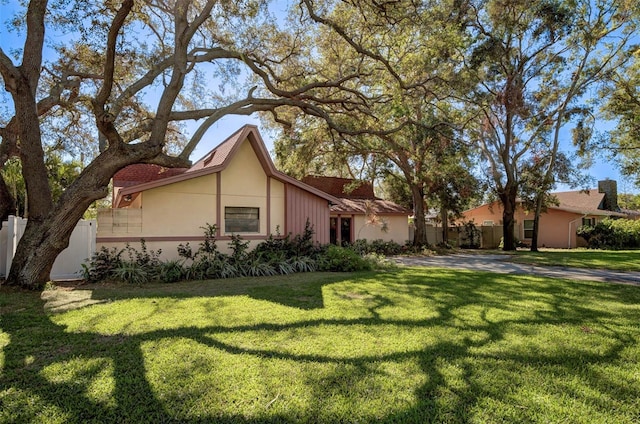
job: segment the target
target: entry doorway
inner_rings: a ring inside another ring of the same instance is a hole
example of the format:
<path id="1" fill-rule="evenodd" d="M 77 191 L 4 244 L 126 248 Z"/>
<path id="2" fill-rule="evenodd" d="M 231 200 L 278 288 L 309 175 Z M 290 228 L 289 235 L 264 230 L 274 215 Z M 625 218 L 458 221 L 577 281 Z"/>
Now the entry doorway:
<path id="1" fill-rule="evenodd" d="M 342 245 L 347 244 L 352 242 L 352 217 L 330 217 L 330 244 Z"/>

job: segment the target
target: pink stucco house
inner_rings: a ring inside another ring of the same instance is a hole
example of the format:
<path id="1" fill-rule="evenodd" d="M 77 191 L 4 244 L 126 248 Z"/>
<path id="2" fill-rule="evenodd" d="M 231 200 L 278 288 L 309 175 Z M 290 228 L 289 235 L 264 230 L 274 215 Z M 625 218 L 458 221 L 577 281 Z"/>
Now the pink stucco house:
<path id="1" fill-rule="evenodd" d="M 592 225 L 607 217 L 627 218 L 628 214 L 620 211 L 617 204 L 617 185 L 615 180 L 606 180 L 598 182 L 598 188 L 585 191 L 571 191 L 554 193 L 558 204 L 549 206 L 547 211 L 540 216 L 539 247 L 566 248 L 573 248 L 587 245 L 585 241 L 576 235 L 576 229 L 583 225 Z M 479 226 L 501 226 L 503 209 L 498 201 L 468 210 L 463 213 L 462 221 L 472 221 Z M 520 205 L 517 209 L 515 216 L 515 236 L 526 244 L 530 243 L 533 231 L 534 212 L 526 210 Z"/>

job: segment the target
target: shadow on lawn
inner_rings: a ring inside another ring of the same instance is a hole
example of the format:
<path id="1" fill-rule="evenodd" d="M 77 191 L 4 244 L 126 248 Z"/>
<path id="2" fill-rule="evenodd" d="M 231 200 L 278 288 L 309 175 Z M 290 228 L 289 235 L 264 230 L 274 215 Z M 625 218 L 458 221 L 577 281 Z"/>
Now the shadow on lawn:
<path id="1" fill-rule="evenodd" d="M 0 381 L 0 409 L 8 410 L 9 422 L 47 422 L 47 409 L 56 408 L 65 415 L 60 422 L 193 422 L 237 423 L 246 422 L 335 422 L 336 417 L 327 416 L 327 391 L 345 384 L 343 378 L 360 380 L 376 371 L 374 365 L 383 361 L 398 362 L 416 359 L 425 377 L 425 383 L 416 391 L 414 404 L 385 417 L 351 417 L 352 421 L 418 423 L 438 421 L 469 422 L 480 399 L 487 397 L 507 401 L 507 395 L 485 383 L 467 359 L 478 355 L 477 349 L 504 341 L 513 324 L 525 326 L 550 325 L 578 325 L 585 321 L 610 319 L 608 312 L 570 304 L 576 297 L 585 293 L 597 297 L 597 286 L 577 283 L 573 286 L 537 283 L 536 290 L 547 306 L 526 319 L 496 320 L 489 317 L 490 310 L 504 308 L 505 301 L 516 302 L 532 298 L 527 292 L 527 279 L 523 278 L 521 284 L 502 285 L 500 276 L 477 278 L 478 274 L 455 272 L 456 285 L 443 285 L 426 277 L 387 274 L 377 277 L 381 283 L 393 285 L 411 295 L 433 299 L 438 307 L 432 318 L 418 320 L 382 319 L 381 310 L 394 304 L 392 297 L 371 294 L 370 316 L 356 319 L 313 319 L 284 324 L 190 327 L 151 331 L 140 334 L 107 336 L 91 332 L 71 333 L 50 320 L 44 312 L 44 302 L 35 299 L 29 307 L 9 311 L 2 317 L 1 328 L 10 338 L 4 349 L 4 367 Z M 333 378 L 321 385 L 314 385 L 316 403 L 307 410 L 273 414 L 266 410 L 260 415 L 220 415 L 186 419 L 177 412 L 167 410 L 147 379 L 142 344 L 169 338 L 188 338 L 202 345 L 234 355 L 250 355 L 261 358 L 275 358 L 299 362 L 330 363 L 338 366 Z M 461 340 L 441 340 L 422 349 L 378 354 L 365 354 L 350 358 L 333 355 L 329 348 L 325 353 L 295 354 L 261 347 L 247 348 L 224 341 L 224 334 L 263 331 L 282 331 L 312 329 L 328 325 L 347 328 L 356 325 L 365 326 L 375 332 L 378 325 L 412 329 L 443 327 L 454 330 L 462 325 L 470 333 L 487 334 L 480 338 L 465 337 Z M 606 364 L 619 360 L 621 351 L 638 342 L 631 336 L 610 331 L 609 337 L 616 339 L 613 347 L 604 353 L 570 349 L 549 356 L 536 351 L 516 350 L 485 355 L 485 361 L 498 361 L 518 367 L 536 366 L 551 373 L 573 372 L 572 367 L 587 364 Z M 52 381 L 42 374 L 48 366 L 81 359 L 104 359 L 113 362 L 114 404 L 92 400 L 84 394 L 88 384 L 101 369 L 90 369 L 70 381 Z M 245 294 L 291 306 L 322 305 L 322 285 L 340 280 L 334 276 L 302 290 L 311 300 L 281 302 L 297 291 L 286 287 L 275 290 L 253 285 L 218 290 L 216 295 Z M 580 375 L 592 389 L 622 394 L 630 400 L 640 395 L 640 390 L 617 376 L 607 376 L 586 370 Z M 464 324 L 458 310 L 469 306 L 481 311 L 479 322 Z M 459 366 L 459 382 L 453 386 L 442 369 L 442 360 Z M 615 287 L 606 291 L 608 297 L 627 303 L 629 289 Z M 441 403 L 445 391 L 453 393 L 448 404 Z M 23 401 L 32 397 L 38 400 L 31 403 Z M 159 297 L 158 292 L 148 297 Z"/>

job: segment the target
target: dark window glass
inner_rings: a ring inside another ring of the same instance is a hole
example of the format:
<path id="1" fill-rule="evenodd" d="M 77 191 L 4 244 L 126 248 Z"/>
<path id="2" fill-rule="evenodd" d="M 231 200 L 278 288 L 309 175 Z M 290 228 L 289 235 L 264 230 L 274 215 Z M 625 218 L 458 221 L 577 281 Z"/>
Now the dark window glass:
<path id="1" fill-rule="evenodd" d="M 246 233 L 259 232 L 259 208 L 253 207 L 225 207 L 225 233 Z"/>

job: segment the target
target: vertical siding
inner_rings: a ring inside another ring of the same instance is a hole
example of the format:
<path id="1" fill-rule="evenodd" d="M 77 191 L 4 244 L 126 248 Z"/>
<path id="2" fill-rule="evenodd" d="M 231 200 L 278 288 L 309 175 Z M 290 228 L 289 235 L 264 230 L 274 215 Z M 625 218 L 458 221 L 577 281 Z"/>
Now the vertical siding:
<path id="1" fill-rule="evenodd" d="M 294 186 L 286 184 L 286 230 L 294 235 L 301 234 L 304 230 L 307 218 L 314 228 L 314 240 L 323 245 L 329 243 L 329 227 L 330 209 L 327 200 L 321 198 L 306 192 Z"/>

